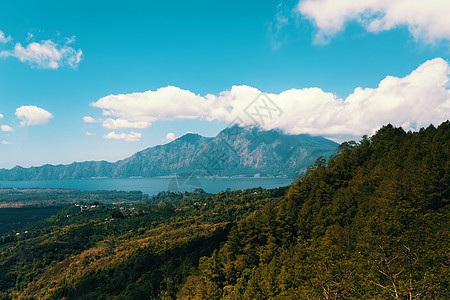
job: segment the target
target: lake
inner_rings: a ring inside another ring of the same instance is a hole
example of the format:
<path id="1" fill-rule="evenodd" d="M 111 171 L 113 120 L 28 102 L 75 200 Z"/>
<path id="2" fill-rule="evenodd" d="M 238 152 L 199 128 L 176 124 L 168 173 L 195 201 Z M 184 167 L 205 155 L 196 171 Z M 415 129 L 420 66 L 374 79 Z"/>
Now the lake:
<path id="1" fill-rule="evenodd" d="M 269 189 L 288 185 L 295 179 L 285 178 L 199 178 L 192 176 L 190 177 L 158 178 L 135 178 L 113 179 L 106 178 L 90 179 L 57 180 L 35 181 L 0 181 L 0 188 L 62 188 L 82 190 L 111 190 L 134 191 L 139 190 L 149 195 L 154 195 L 162 191 L 191 191 L 197 188 L 201 188 L 210 193 L 217 193 L 226 189 L 237 190 L 260 187 Z"/>

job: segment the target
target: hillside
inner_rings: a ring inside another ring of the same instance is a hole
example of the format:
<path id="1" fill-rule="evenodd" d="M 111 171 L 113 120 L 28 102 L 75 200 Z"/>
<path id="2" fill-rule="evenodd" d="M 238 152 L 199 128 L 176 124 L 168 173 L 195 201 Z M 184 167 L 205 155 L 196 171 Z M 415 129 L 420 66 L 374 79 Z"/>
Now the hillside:
<path id="1" fill-rule="evenodd" d="M 179 193 L 165 192 L 153 197 L 150 201 L 160 204 L 124 204 L 116 206 L 88 203 L 72 205 L 47 221 L 30 226 L 19 234 L 11 233 L 0 237 L 0 299 L 59 299 L 63 297 L 70 299 L 96 299 L 102 295 L 106 297 L 119 296 L 124 299 L 144 299 L 159 297 L 165 294 L 174 295 L 191 268 L 197 266 L 200 257 L 209 255 L 224 242 L 231 227 L 242 218 L 263 207 L 269 200 L 284 194 L 285 188 L 268 191 L 260 188 L 243 191 L 222 192 L 216 195 L 206 195 L 201 191 Z"/>
<path id="2" fill-rule="evenodd" d="M 102 205 L 83 211 L 73 205 L 45 222 L 30 226 L 27 234 L 1 236 L 0 241 L 0 298 L 80 299 L 447 299 L 449 282 L 449 240 L 450 125 L 448 121 L 436 128 L 432 126 L 414 133 L 387 125 L 370 138 L 365 137 L 358 143 L 343 143 L 328 162 L 320 158 L 288 188 L 272 190 L 257 189 L 224 192 L 214 195 L 204 195 L 199 191 L 192 193 L 161 193 L 155 200 L 159 204 Z"/>
<path id="3" fill-rule="evenodd" d="M 0 169 L 0 180 L 34 180 L 77 179 L 97 177 L 118 178 L 124 178 L 138 176 L 146 177 L 169 176 L 184 174 L 203 176 L 247 176 L 251 177 L 257 175 L 270 177 L 279 176 L 296 178 L 310 166 L 318 156 L 330 156 L 339 144 L 321 137 L 315 137 L 308 135 L 288 135 L 276 130 L 262 131 L 254 127 L 241 127 L 234 125 L 223 130 L 214 138 L 205 137 L 195 134 L 187 134 L 167 144 L 145 149 L 125 159 L 112 163 L 104 161 L 92 161 L 73 163 L 69 165 L 46 165 L 38 167 L 24 168 L 17 166 L 10 170 Z"/>
<path id="4" fill-rule="evenodd" d="M 248 217 L 231 230 L 224 245 L 210 256 L 201 260 L 199 268 L 192 272 L 178 294 L 181 299 L 436 299 L 448 299 L 449 273 L 449 242 L 450 124 L 448 120 L 437 128 L 431 126 L 416 133 L 406 133 L 401 128 L 383 127 L 371 138 L 364 138 L 359 144 L 343 143 L 339 149 L 340 153 L 327 162 L 320 160 L 310 167 L 307 173 L 291 185 L 287 195 L 279 202 L 273 201 L 263 209 Z"/>

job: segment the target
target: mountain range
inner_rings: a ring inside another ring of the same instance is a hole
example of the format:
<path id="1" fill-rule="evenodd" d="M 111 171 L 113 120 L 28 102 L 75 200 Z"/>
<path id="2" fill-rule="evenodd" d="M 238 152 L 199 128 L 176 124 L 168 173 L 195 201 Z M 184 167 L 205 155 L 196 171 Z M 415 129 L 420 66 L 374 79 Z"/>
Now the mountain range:
<path id="1" fill-rule="evenodd" d="M 19 166 L 9 169 L 0 169 L 0 180 L 39 180 L 80 179 L 100 177 L 113 178 L 150 177 L 190 175 L 203 176 L 288 177 L 295 178 L 305 171 L 319 156 L 331 156 L 339 144 L 322 137 L 312 136 L 306 134 L 290 135 L 277 130 L 263 131 L 256 127 L 242 127 L 235 124 L 223 130 L 215 137 L 205 137 L 191 133 L 186 134 L 169 143 L 148 148 L 138 152 L 127 158 L 116 162 L 98 161 L 75 162 L 67 165 L 52 165 L 48 164 L 37 167 L 24 168 Z"/>

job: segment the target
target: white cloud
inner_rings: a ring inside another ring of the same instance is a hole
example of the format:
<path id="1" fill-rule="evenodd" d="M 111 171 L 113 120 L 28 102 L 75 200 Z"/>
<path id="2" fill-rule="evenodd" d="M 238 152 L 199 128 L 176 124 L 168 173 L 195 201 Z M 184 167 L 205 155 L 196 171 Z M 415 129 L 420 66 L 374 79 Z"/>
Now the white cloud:
<path id="1" fill-rule="evenodd" d="M 279 50 L 281 46 L 282 42 L 282 36 L 284 28 L 289 25 L 292 12 L 292 8 L 287 6 L 286 3 L 281 2 L 277 5 L 275 17 L 272 22 L 269 23 L 268 30 L 268 36 L 273 50 Z"/>
<path id="2" fill-rule="evenodd" d="M 4 117 L 1 113 L 0 115 L 0 119 L 2 119 Z"/>
<path id="3" fill-rule="evenodd" d="M 189 119 L 193 119 L 198 117 L 214 103 L 214 98 L 209 101 L 204 98 L 189 91 L 171 86 L 161 88 L 156 91 L 149 91 L 142 93 L 111 95 L 100 99 L 96 102 L 91 104 L 92 106 L 103 109 L 103 115 L 117 117 L 123 120 L 146 122 L 152 122 L 158 120 Z"/>
<path id="4" fill-rule="evenodd" d="M 64 66 L 68 66 L 72 68 L 76 68 L 81 60 L 82 52 L 80 49 L 76 50 L 69 45 L 73 40 L 68 40 L 65 44 L 61 45 L 57 44 L 50 40 L 39 42 L 32 42 L 25 47 L 20 43 L 16 43 L 13 50 L 0 51 L 0 57 L 15 57 L 21 61 L 40 68 L 57 69 Z"/>
<path id="5" fill-rule="evenodd" d="M 103 127 L 110 129 L 116 129 L 135 128 L 140 129 L 147 128 L 151 126 L 151 122 L 143 121 L 135 121 L 135 122 L 122 119 L 115 119 L 109 118 L 102 122 Z"/>
<path id="6" fill-rule="evenodd" d="M 126 133 L 122 133 L 118 134 L 113 131 L 106 135 L 102 136 L 107 139 L 115 139 L 133 142 L 140 141 L 142 135 L 141 133 L 137 133 L 132 131 L 128 134 Z"/>
<path id="7" fill-rule="evenodd" d="M 84 130 L 85 135 L 88 136 L 93 136 L 97 134 L 93 133 L 92 133 L 86 130 Z"/>
<path id="8" fill-rule="evenodd" d="M 176 139 L 176 137 L 174 133 L 168 133 L 165 138 L 167 142 L 168 141 L 170 142 Z"/>
<path id="9" fill-rule="evenodd" d="M 401 26 L 406 26 L 412 35 L 417 39 L 422 39 L 430 43 L 435 40 L 444 39 L 450 40 L 450 1 L 446 0 L 360 0 L 356 1 L 350 0 L 301 0 L 298 5 L 298 10 L 305 16 L 313 21 L 319 30 L 315 42 L 322 43 L 337 33 L 343 30 L 348 22 L 355 21 L 362 25 L 367 30 L 375 33 L 395 28 Z"/>
<path id="10" fill-rule="evenodd" d="M 53 118 L 52 114 L 49 112 L 41 108 L 31 105 L 29 106 L 22 106 L 16 109 L 15 115 L 21 120 L 22 120 L 21 125 L 23 126 L 38 125 L 42 125 L 48 123 L 49 119 Z"/>
<path id="11" fill-rule="evenodd" d="M 0 125 L 0 130 L 4 132 L 13 132 L 14 130 L 13 128 L 8 125 Z"/>
<path id="12" fill-rule="evenodd" d="M 83 118 L 83 122 L 88 123 L 96 123 L 97 121 L 93 118 L 89 116 L 84 116 Z"/>
<path id="13" fill-rule="evenodd" d="M 12 142 L 4 140 L 2 140 L 2 144 L 4 145 L 8 145 L 12 144 Z"/>
<path id="14" fill-rule="evenodd" d="M 11 36 L 5 36 L 4 32 L 0 30 L 0 44 L 5 43 L 6 43 L 12 40 Z"/>
<path id="15" fill-rule="evenodd" d="M 397 126 L 402 126 L 407 130 L 416 130 L 431 123 L 437 124 L 449 119 L 450 105 L 450 93 L 448 89 L 450 68 L 447 62 L 440 57 L 426 62 L 408 75 L 402 78 L 388 76 L 380 82 L 377 88 L 357 88 L 345 99 L 338 98 L 335 94 L 326 92 L 319 88 L 290 89 L 279 94 L 266 94 L 276 106 L 280 107 L 282 114 L 274 113 L 270 119 L 266 113 L 263 125 L 257 117 L 256 121 L 244 112 L 258 108 L 262 114 L 269 112 L 259 103 L 251 102 L 262 93 L 258 89 L 247 86 L 233 86 L 231 90 L 222 92 L 218 95 L 210 95 L 202 96 L 171 86 L 148 92 L 123 95 L 111 95 L 100 99 L 91 106 L 103 109 L 103 114 L 113 116 L 132 122 L 153 122 L 161 120 L 191 119 L 196 118 L 231 122 L 237 119 L 243 124 L 255 124 L 267 129 L 277 128 L 293 134 L 307 133 L 332 137 L 345 135 L 358 136 L 370 134 L 383 125 L 390 123 Z"/>

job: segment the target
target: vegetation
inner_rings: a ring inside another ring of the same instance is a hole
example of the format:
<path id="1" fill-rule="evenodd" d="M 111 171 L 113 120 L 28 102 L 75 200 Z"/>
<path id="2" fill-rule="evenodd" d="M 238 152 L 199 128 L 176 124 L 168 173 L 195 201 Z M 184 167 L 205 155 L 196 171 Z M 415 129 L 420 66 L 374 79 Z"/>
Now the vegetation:
<path id="1" fill-rule="evenodd" d="M 105 205 L 98 202 L 72 204 L 55 216 L 41 223 L 31 225 L 18 235 L 14 233 L 0 237 L 0 298 L 43 299 L 57 299 L 64 297 L 71 299 L 93 299 L 116 296 L 120 298 L 144 299 L 167 296 L 175 298 L 178 287 L 189 274 L 190 270 L 197 265 L 200 257 L 209 255 L 225 241 L 227 234 L 234 223 L 256 210 L 261 209 L 273 197 L 282 195 L 287 189 L 266 190 L 260 188 L 243 191 L 230 191 L 212 195 L 205 194 L 202 190 L 180 193 L 165 192 L 151 198 L 152 204 L 141 203 L 116 205 Z"/>
<path id="2" fill-rule="evenodd" d="M 179 298 L 188 299 L 435 299 L 448 298 L 449 260 L 449 182 L 450 123 L 446 122 L 436 129 L 432 126 L 417 133 L 407 133 L 390 125 L 382 128 L 371 138 L 364 137 L 360 143 L 345 143 L 340 146 L 338 155 L 329 160 L 327 166 L 324 160 L 318 159 L 305 175 L 292 184 L 287 195 L 280 202 L 272 201 L 262 210 L 246 218 L 231 230 L 226 243 L 209 257 L 201 259 L 200 265 L 187 280 L 178 294 Z"/>
<path id="3" fill-rule="evenodd" d="M 27 225 L 43 220 L 59 212 L 63 207 L 53 206 L 49 207 L 33 207 L 11 208 L 0 208 L 0 235 L 10 232 L 17 232 L 25 229 Z"/>
<path id="4" fill-rule="evenodd" d="M 47 221 L 29 227 L 27 234 L 2 236 L 0 242 L 0 298 L 43 299 L 331 299 L 447 299 L 449 282 L 449 186 L 450 125 L 448 121 L 436 128 L 432 126 L 414 133 L 387 125 L 370 138 L 365 137 L 358 143 L 353 142 L 343 143 L 335 156 L 326 162 L 322 157 L 288 188 L 272 190 L 257 189 L 224 192 L 214 195 L 206 195 L 200 190 L 192 194 L 163 193 L 151 204 L 94 205 L 80 204 L 72 205 Z"/>
<path id="5" fill-rule="evenodd" d="M 140 191 L 133 191 L 129 192 L 121 191 L 83 191 L 68 189 L 0 189 L 0 208 L 11 207 L 38 207 L 61 206 L 82 202 L 93 202 L 98 201 L 107 204 L 134 203 L 145 202 L 154 202 L 159 199 L 160 195 L 153 197 L 144 194 Z"/>

